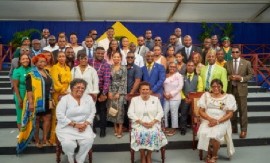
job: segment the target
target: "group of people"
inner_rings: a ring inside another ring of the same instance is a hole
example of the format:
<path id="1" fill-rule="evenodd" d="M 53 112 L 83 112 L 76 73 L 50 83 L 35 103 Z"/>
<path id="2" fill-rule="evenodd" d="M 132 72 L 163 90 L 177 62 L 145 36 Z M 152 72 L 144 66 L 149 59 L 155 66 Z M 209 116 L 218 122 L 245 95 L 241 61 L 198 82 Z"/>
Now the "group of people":
<path id="1" fill-rule="evenodd" d="M 240 114 L 240 138 L 245 138 L 247 133 L 247 82 L 251 79 L 253 74 L 250 62 L 241 58 L 241 48 L 237 46 L 231 46 L 229 37 L 225 37 L 221 39 L 223 45 L 219 45 L 217 36 L 213 34 L 212 38 L 205 38 L 202 49 L 192 44 L 192 38 L 188 35 L 181 37 L 181 28 L 176 28 L 174 34 L 170 35 L 168 44 L 163 44 L 161 37 L 157 36 L 152 40 L 152 30 L 147 30 L 144 36 L 137 36 L 137 45 L 129 42 L 128 38 L 124 36 L 119 40 L 114 39 L 114 29 L 111 27 L 106 30 L 107 37 L 97 42 L 97 31 L 92 29 L 79 46 L 77 35 L 73 32 L 69 37 L 69 44 L 65 32 L 59 33 L 57 40 L 55 36 L 51 35 L 48 29 L 43 29 L 41 40 L 33 39 L 31 47 L 29 37 L 22 37 L 22 46 L 15 51 L 11 66 L 10 74 L 16 107 L 18 129 L 19 129 L 17 152 L 20 153 L 34 137 L 35 146 L 39 147 L 56 144 L 56 135 L 62 146 L 64 151 L 68 156 L 69 162 L 74 162 L 74 150 L 79 143 L 80 148 L 75 158 L 77 162 L 82 162 L 86 156 L 88 151 L 92 146 L 95 136 L 97 121 L 100 128 L 100 137 L 106 137 L 107 120 L 114 124 L 114 135 L 118 138 L 122 137 L 124 132 L 128 127 L 130 118 L 132 126 L 131 139 L 131 148 L 136 151 L 140 150 L 142 163 L 150 163 L 152 150 L 157 150 L 167 144 L 166 136 L 174 136 L 179 128 L 181 135 L 185 135 L 189 126 L 190 106 L 191 100 L 189 96 L 189 92 L 205 92 L 199 101 L 200 113 L 203 120 L 198 133 L 199 142 L 198 149 L 208 150 L 207 162 L 216 162 L 217 154 L 221 140 L 225 137 L 231 140 L 231 132 L 237 133 L 237 109 Z M 42 121 L 43 138 L 39 139 L 39 127 Z M 229 153 L 234 154 L 233 143 L 229 140 L 231 149 Z M 164 117 L 165 129 L 161 128 L 162 117 Z M 111 114 L 111 110 L 117 110 L 115 114 Z M 126 98 L 130 96 L 138 96 L 131 99 Z"/>

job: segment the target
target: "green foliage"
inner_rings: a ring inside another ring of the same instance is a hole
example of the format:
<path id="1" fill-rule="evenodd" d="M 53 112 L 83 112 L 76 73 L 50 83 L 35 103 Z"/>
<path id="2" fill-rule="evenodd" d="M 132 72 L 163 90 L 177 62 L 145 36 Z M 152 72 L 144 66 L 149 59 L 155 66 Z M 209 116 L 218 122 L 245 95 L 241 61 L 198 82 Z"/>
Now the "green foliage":
<path id="1" fill-rule="evenodd" d="M 39 35 L 40 37 L 41 31 L 37 29 L 28 29 L 23 31 L 19 31 L 15 33 L 14 33 L 13 37 L 10 41 L 10 44 L 11 42 L 13 47 L 17 47 L 21 46 L 21 40 L 22 38 L 27 36 L 28 37 L 29 37 L 31 41 L 34 35 Z"/>
<path id="2" fill-rule="evenodd" d="M 223 25 L 215 23 L 210 25 L 205 22 L 202 22 L 202 31 L 200 35 L 199 34 L 199 39 L 202 43 L 203 42 L 205 38 L 210 37 L 213 35 L 218 35 L 220 39 L 226 36 L 230 38 L 231 40 L 232 41 L 234 37 L 233 34 L 233 24 L 231 23 L 227 23 Z"/>

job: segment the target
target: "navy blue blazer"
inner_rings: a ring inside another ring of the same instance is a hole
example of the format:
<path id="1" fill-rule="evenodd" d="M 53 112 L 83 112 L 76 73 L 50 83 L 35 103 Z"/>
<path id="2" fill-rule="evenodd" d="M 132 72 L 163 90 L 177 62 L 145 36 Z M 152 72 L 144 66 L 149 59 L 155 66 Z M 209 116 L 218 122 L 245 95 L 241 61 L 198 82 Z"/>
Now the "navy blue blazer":
<path id="1" fill-rule="evenodd" d="M 161 99 L 163 96 L 163 84 L 166 78 L 166 74 L 164 66 L 160 64 L 156 63 L 154 63 L 154 64 L 151 71 L 150 76 L 148 73 L 147 68 L 148 67 L 144 66 L 140 69 L 142 69 L 143 76 L 142 74 L 142 81 L 145 81 L 150 83 L 152 92 L 160 94 Z"/>

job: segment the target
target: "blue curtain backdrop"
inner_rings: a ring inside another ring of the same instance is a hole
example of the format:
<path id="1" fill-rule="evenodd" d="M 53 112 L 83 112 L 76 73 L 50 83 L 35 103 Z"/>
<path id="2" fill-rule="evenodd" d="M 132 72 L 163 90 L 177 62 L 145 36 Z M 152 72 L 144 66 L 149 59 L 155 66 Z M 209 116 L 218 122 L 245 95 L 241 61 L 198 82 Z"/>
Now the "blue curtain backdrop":
<path id="1" fill-rule="evenodd" d="M 60 32 L 65 31 L 68 36 L 72 32 L 77 33 L 79 38 L 79 42 L 81 42 L 87 34 L 90 29 L 96 29 L 100 35 L 106 30 L 106 28 L 111 26 L 114 22 L 66 22 L 38 21 L 0 21 L 0 30 L 1 42 L 5 44 L 9 42 L 16 31 L 20 31 L 31 28 L 35 28 L 41 30 L 44 28 L 48 28 L 52 34 L 56 35 Z M 182 28 L 182 35 L 188 34 L 192 36 L 194 44 L 199 44 L 200 42 L 198 38 L 202 30 L 201 23 L 154 23 L 126 22 L 122 22 L 135 36 L 144 35 L 145 30 L 151 29 L 154 37 L 158 35 L 162 37 L 164 43 L 166 43 L 170 34 L 173 33 L 174 29 L 178 27 Z M 238 43 L 245 44 L 270 44 L 270 23 L 233 23 L 234 31 L 234 38 L 233 43 L 238 44 Z M 219 23 L 220 25 L 224 25 L 224 23 Z"/>

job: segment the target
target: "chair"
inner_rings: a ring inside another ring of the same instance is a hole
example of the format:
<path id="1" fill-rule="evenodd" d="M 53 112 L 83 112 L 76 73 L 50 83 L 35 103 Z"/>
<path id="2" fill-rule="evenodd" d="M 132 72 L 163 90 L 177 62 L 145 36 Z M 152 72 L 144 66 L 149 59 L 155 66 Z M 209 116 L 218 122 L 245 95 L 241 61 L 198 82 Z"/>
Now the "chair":
<path id="1" fill-rule="evenodd" d="M 60 142 L 57 137 L 56 135 L 56 162 L 59 163 L 61 162 L 61 153 L 63 153 L 62 147 Z M 92 155 L 93 151 L 92 148 L 91 148 L 88 153 L 88 157 L 89 163 L 92 163 Z M 59 96 L 58 98 L 59 102 L 62 96 Z"/>
<path id="2" fill-rule="evenodd" d="M 141 95 L 139 94 L 127 94 L 126 97 L 127 102 L 128 100 L 128 104 L 129 104 L 132 98 Z M 162 163 L 165 163 L 165 147 L 161 147 L 160 150 L 161 151 L 161 155 Z M 131 163 L 134 163 L 135 158 L 134 155 L 135 157 L 135 152 L 131 147 L 130 149 L 131 159 Z M 161 125 L 163 132 L 165 128 L 164 127 L 164 119 L 162 119 Z M 129 130 L 130 136 L 131 134 L 131 122 L 130 120 L 129 126 Z M 152 95 L 157 97 L 160 98 L 160 95 L 158 94 L 152 94 Z M 131 136 L 130 137 L 130 142 L 131 140 Z"/>
<path id="3" fill-rule="evenodd" d="M 198 142 L 197 142 L 196 138 L 197 136 L 197 132 L 199 128 L 200 124 L 200 118 L 199 111 L 199 107 L 197 107 L 197 102 L 201 96 L 204 92 L 192 92 L 188 94 L 188 98 L 191 99 L 191 110 L 192 126 L 193 136 L 192 147 L 194 151 L 197 147 L 196 147 Z M 202 150 L 199 150 L 199 156 L 200 160 L 202 160 L 203 154 Z"/>

